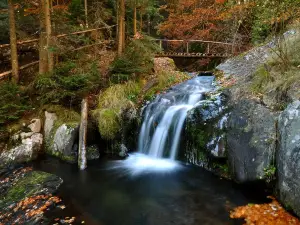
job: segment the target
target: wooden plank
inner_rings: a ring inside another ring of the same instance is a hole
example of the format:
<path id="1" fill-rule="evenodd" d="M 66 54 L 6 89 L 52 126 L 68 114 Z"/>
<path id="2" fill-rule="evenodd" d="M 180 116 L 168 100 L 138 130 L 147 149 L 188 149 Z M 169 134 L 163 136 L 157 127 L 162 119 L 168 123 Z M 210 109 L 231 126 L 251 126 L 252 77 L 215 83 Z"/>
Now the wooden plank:
<path id="1" fill-rule="evenodd" d="M 192 40 L 194 39 L 188 40 L 184 40 L 168 39 L 153 39 L 154 41 L 158 41 L 173 42 L 194 42 L 209 43 L 217 44 L 226 45 L 234 46 L 234 44 L 232 43 L 223 42 L 213 41 L 197 40 Z"/>
<path id="2" fill-rule="evenodd" d="M 24 65 L 20 67 L 19 66 L 19 70 L 22 70 L 33 66 L 39 63 L 39 61 L 37 61 Z M 0 80 L 3 79 L 12 74 L 12 71 L 10 70 L 11 71 L 7 71 L 0 74 Z"/>
<path id="3" fill-rule="evenodd" d="M 70 35 L 73 35 L 86 33 L 99 30 L 104 29 L 106 29 L 111 28 L 116 26 L 118 25 L 111 25 L 113 26 L 105 27 L 104 27 L 92 29 L 81 31 L 79 31 L 67 34 L 61 34 L 53 37 L 60 38 Z M 18 41 L 17 44 L 19 45 L 31 43 L 40 41 L 38 40 L 40 39 L 30 39 L 32 40 Z M 10 47 L 10 44 L 2 44 L 1 46 L 0 44 L 0 48 Z"/>

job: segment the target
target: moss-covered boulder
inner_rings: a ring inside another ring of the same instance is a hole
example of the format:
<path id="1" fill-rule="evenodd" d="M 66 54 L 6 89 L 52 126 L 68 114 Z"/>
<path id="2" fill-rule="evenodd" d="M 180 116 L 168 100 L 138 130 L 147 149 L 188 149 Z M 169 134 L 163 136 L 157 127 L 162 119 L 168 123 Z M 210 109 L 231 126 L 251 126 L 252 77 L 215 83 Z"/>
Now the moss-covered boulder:
<path id="1" fill-rule="evenodd" d="M 225 106 L 227 100 L 225 94 L 216 92 L 212 93 L 207 93 L 202 101 L 198 103 L 198 105 L 188 113 L 184 135 L 184 141 L 186 146 L 185 157 L 187 161 L 193 164 L 198 165 L 223 176 L 228 177 L 227 152 L 227 139 L 226 134 L 228 110 Z"/>
<path id="2" fill-rule="evenodd" d="M 26 167 L 27 168 L 22 168 L 0 174 L 0 181 L 1 185 L 0 194 L 0 219 L 2 224 L 31 224 L 31 225 L 44 223 L 43 213 L 61 201 L 56 197 L 52 197 L 62 183 L 62 179 L 54 175 L 39 171 L 33 171 L 32 168 Z"/>
<path id="3" fill-rule="evenodd" d="M 51 155 L 58 157 L 63 160 L 71 163 L 75 163 L 77 159 L 78 147 L 78 143 L 77 145 L 79 132 L 80 115 L 76 112 L 68 110 L 63 108 L 55 107 L 51 113 L 45 111 L 45 124 L 44 128 L 45 136 L 45 144 L 46 152 Z"/>

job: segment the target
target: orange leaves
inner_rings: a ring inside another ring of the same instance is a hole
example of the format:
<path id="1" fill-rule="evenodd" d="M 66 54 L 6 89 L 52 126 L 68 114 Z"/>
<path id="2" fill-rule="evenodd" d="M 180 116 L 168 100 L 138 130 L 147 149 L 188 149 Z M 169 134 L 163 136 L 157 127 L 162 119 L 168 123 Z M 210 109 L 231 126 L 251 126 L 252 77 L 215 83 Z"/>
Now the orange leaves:
<path id="1" fill-rule="evenodd" d="M 216 0 L 215 2 L 218 4 L 223 4 L 227 1 L 225 0 Z"/>
<path id="2" fill-rule="evenodd" d="M 232 213 L 231 211 L 230 217 L 233 218 L 239 219 L 240 218 L 244 218 L 245 220 L 245 225 L 300 225 L 300 221 L 285 211 L 282 207 L 274 198 L 270 197 L 268 197 L 272 199 L 272 203 L 257 205 L 259 204 L 237 207 Z"/>
<path id="3" fill-rule="evenodd" d="M 214 1 L 212 0 L 201 1 L 201 2 L 194 0 L 178 0 L 177 5 L 169 4 L 168 7 L 163 7 L 168 11 L 169 15 L 168 19 L 160 25 L 159 29 L 162 34 L 167 38 L 172 39 L 212 39 L 212 32 L 219 29 L 220 20 L 218 17 L 218 8 Z"/>

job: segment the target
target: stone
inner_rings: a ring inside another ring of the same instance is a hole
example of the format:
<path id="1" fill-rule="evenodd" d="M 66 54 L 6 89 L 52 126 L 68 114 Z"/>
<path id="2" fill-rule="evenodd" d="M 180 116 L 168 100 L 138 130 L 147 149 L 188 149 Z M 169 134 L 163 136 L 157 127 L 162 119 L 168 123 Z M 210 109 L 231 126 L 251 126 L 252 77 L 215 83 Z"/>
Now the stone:
<path id="1" fill-rule="evenodd" d="M 0 167 L 4 167 L 9 165 L 11 164 L 22 163 L 30 161 L 37 158 L 37 157 L 41 150 L 43 141 L 43 135 L 39 133 L 35 133 L 30 136 L 26 137 L 22 139 L 20 144 L 10 149 L 6 150 L 3 151 L 0 156 Z"/>
<path id="2" fill-rule="evenodd" d="M 22 167 L 12 171 L 8 171 L 1 174 L 2 178 L 0 193 L 0 206 L 1 210 L 0 215 L 2 224 L 29 224 L 33 225 L 42 224 L 50 224 L 45 217 L 44 219 L 43 213 L 53 208 L 61 200 L 53 195 L 58 189 L 63 182 L 63 180 L 55 175 L 39 171 L 34 171 L 29 167 Z M 33 204 L 26 204 L 29 202 L 33 202 Z M 33 213 L 38 211 L 39 209 L 39 213 Z M 21 206 L 23 207 L 16 207 Z"/>
<path id="3" fill-rule="evenodd" d="M 287 208 L 292 209 L 300 217 L 300 175 L 299 177 L 300 171 L 300 101 L 298 100 L 289 105 L 281 114 L 279 118 L 278 125 L 279 132 L 280 138 L 280 142 L 276 160 L 277 164 L 278 186 L 278 196 L 281 201 Z"/>
<path id="4" fill-rule="evenodd" d="M 72 162 L 76 160 L 75 155 L 76 157 L 76 153 L 73 151 L 73 147 L 76 142 L 77 139 L 78 141 L 79 124 L 76 126 L 72 126 L 65 124 L 61 124 L 55 132 L 53 139 L 53 142 L 52 142 L 50 147 L 53 155 L 59 156 L 66 160 L 67 161 Z"/>
<path id="5" fill-rule="evenodd" d="M 234 180 L 240 183 L 255 181 L 260 180 L 265 178 L 264 170 L 270 167 L 274 161 L 276 146 L 276 127 L 277 115 L 269 110 L 269 109 L 258 103 L 253 100 L 247 99 L 242 99 L 232 106 L 232 110 L 229 116 L 228 121 L 227 141 L 228 147 L 228 157 L 230 169 Z"/>
<path id="6" fill-rule="evenodd" d="M 123 158 L 124 158 L 128 156 L 128 151 L 127 147 L 123 144 L 120 145 L 120 149 L 119 156 Z"/>
<path id="7" fill-rule="evenodd" d="M 99 149 L 96 145 L 91 145 L 93 146 L 88 146 L 87 149 L 87 160 L 95 160 L 100 158 L 100 154 Z"/>
<path id="8" fill-rule="evenodd" d="M 57 115 L 54 113 L 50 113 L 46 111 L 45 112 L 45 117 L 44 132 L 45 138 L 48 139 L 50 137 L 52 129 L 53 129 L 55 122 L 57 119 Z"/>
<path id="9" fill-rule="evenodd" d="M 30 128 L 32 132 L 37 133 L 41 132 L 42 125 L 41 124 L 41 120 L 39 119 L 33 119 L 32 121 L 31 119 L 31 124 L 28 125 L 28 128 Z"/>

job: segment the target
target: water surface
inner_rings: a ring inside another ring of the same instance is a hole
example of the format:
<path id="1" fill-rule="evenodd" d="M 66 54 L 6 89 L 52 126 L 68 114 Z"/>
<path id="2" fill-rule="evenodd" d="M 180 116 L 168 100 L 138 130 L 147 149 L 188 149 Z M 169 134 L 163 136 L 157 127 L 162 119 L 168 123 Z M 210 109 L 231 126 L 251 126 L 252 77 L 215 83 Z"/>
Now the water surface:
<path id="1" fill-rule="evenodd" d="M 86 224 L 117 225 L 194 225 L 209 224 L 213 225 L 230 224 L 241 224 L 240 221 L 234 221 L 229 218 L 229 211 L 235 207 L 241 205 L 257 201 L 248 197 L 242 191 L 231 182 L 221 179 L 206 171 L 198 167 L 177 163 L 174 165 L 170 164 L 166 167 L 147 169 L 151 167 L 151 161 L 144 162 L 145 170 L 136 170 L 135 166 L 129 166 L 128 161 L 111 161 L 103 159 L 89 164 L 86 171 L 80 172 L 75 165 L 70 165 L 53 158 L 48 158 L 37 162 L 34 167 L 41 170 L 56 174 L 62 178 L 64 182 L 58 194 L 65 201 L 67 208 L 63 211 L 53 215 L 49 214 L 49 217 L 56 218 L 60 214 L 64 216 L 69 212 L 68 216 L 75 216 L 86 221 Z M 130 159 L 130 163 L 135 160 L 139 161 L 139 154 Z M 141 162 L 138 162 L 138 168 L 143 160 L 147 161 L 144 157 Z"/>

